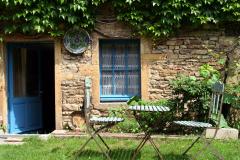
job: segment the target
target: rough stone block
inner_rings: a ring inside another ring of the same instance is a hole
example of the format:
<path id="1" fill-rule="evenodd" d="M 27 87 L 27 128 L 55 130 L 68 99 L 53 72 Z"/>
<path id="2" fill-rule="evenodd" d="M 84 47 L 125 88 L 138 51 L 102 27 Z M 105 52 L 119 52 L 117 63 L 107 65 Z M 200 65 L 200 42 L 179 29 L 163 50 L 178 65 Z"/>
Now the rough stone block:
<path id="1" fill-rule="evenodd" d="M 231 128 L 220 128 L 222 129 L 218 129 L 215 139 L 238 139 L 238 137 L 239 131 L 237 129 Z M 206 138 L 212 138 L 214 136 L 215 130 L 214 128 L 210 128 L 206 130 Z"/>
<path id="2" fill-rule="evenodd" d="M 55 130 L 51 133 L 54 134 L 65 134 L 69 131 L 65 130 Z"/>
<path id="3" fill-rule="evenodd" d="M 176 45 L 176 41 L 174 40 L 170 40 L 165 43 L 168 45 Z"/>
<path id="4" fill-rule="evenodd" d="M 216 41 L 218 40 L 218 37 L 216 36 L 212 37 L 210 37 L 209 40 Z"/>

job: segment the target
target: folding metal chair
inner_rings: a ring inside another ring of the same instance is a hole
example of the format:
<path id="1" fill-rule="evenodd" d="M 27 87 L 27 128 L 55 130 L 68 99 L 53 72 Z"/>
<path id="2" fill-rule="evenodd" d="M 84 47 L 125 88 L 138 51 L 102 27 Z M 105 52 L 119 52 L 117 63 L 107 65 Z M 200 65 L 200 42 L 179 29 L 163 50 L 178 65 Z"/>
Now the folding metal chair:
<path id="1" fill-rule="evenodd" d="M 124 119 L 123 118 L 113 117 L 95 117 L 91 116 L 90 99 L 90 98 L 91 79 L 88 77 L 87 77 L 85 79 L 85 93 L 84 108 L 86 124 L 86 128 L 87 132 L 90 136 L 90 138 L 84 143 L 80 149 L 80 153 L 88 143 L 93 139 L 96 143 L 100 149 L 104 154 L 108 160 L 111 160 L 110 155 L 109 157 L 110 150 L 111 152 L 110 148 L 100 135 L 99 132 L 103 130 L 104 129 L 109 128 L 120 122 L 124 121 Z M 98 142 L 98 138 L 102 144 L 102 145 L 99 143 Z M 105 146 L 105 150 L 103 147 L 101 146 Z"/>
<path id="2" fill-rule="evenodd" d="M 204 130 L 202 134 L 196 138 L 193 142 L 183 153 L 183 155 L 186 155 L 189 150 L 201 139 L 203 139 L 204 143 L 204 146 L 200 149 L 198 151 L 194 156 L 193 159 L 195 159 L 200 156 L 203 151 L 207 149 L 211 149 L 212 153 L 219 159 L 223 160 L 224 158 L 219 152 L 218 150 L 211 146 L 211 144 L 215 138 L 217 134 L 218 130 L 220 126 L 221 115 L 222 111 L 223 96 L 224 88 L 224 84 L 220 82 L 216 82 L 212 87 L 212 93 L 211 104 L 209 108 L 209 114 L 207 122 L 186 121 L 174 121 L 174 123 L 180 125 L 188 127 L 200 128 L 204 128 Z M 205 138 L 206 130 L 207 128 L 211 128 L 215 129 L 214 134 L 212 138 L 208 139 Z"/>

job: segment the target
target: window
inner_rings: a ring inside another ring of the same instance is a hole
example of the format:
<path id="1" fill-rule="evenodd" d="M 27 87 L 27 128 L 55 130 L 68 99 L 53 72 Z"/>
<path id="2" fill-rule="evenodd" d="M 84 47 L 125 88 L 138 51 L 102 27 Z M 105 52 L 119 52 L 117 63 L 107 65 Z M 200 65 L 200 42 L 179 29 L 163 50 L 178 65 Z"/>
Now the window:
<path id="1" fill-rule="evenodd" d="M 100 40 L 100 95 L 100 99 L 102 102 L 111 101 L 127 101 L 131 97 L 135 95 L 140 96 L 140 44 L 139 40 Z"/>
<path id="2" fill-rule="evenodd" d="M 39 92 L 39 55 L 37 51 L 32 49 L 22 48 L 16 48 L 14 49 L 13 50 L 13 85 L 14 85 L 13 89 L 14 97 L 23 97 L 30 96 L 28 97 L 38 96 Z"/>

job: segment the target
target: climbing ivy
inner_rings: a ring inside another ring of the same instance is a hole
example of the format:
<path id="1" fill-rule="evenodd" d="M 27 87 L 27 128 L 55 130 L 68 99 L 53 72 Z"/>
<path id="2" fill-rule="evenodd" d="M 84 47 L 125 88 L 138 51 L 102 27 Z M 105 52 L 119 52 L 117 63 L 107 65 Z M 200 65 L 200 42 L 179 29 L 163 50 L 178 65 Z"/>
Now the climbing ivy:
<path id="1" fill-rule="evenodd" d="M 1 10 L 0 20 L 3 24 L 3 29 L 5 34 L 11 34 L 15 32 L 18 32 L 26 34 L 44 33 L 48 33 L 53 36 L 57 36 L 62 34 L 65 28 L 72 25 L 77 25 L 83 28 L 92 28 L 94 24 L 94 13 L 95 8 L 99 3 L 96 1 L 89 2 L 85 0 L 75 0 L 71 1 L 59 0 L 1 0 L 0 5 L 0 12 Z"/>
<path id="2" fill-rule="evenodd" d="M 200 0 L 196 1 L 182 0 L 0 0 L 0 23 L 3 27 L 2 31 L 5 34 L 20 33 L 28 34 L 47 33 L 53 36 L 58 36 L 63 34 L 65 30 L 71 26 L 76 25 L 86 29 L 93 29 L 96 22 L 96 14 L 98 9 L 106 3 L 110 4 L 114 9 L 117 19 L 130 25 L 138 34 L 156 37 L 168 36 L 172 34 L 184 24 L 197 25 L 209 23 L 217 23 L 225 21 L 240 21 L 240 4 L 239 0 Z"/>
<path id="3" fill-rule="evenodd" d="M 144 35 L 149 34 L 156 37 L 164 36 L 168 36 L 179 28 L 184 24 L 192 24 L 197 25 L 209 23 L 217 23 L 223 21 L 240 21 L 240 2 L 237 0 L 200 0 L 196 1 L 182 0 L 150 0 L 152 1 L 144 0 L 117 0 L 119 1 L 114 1 L 115 7 L 118 13 L 118 18 L 123 21 L 129 22 L 139 33 Z M 122 2 L 128 3 L 126 4 Z"/>

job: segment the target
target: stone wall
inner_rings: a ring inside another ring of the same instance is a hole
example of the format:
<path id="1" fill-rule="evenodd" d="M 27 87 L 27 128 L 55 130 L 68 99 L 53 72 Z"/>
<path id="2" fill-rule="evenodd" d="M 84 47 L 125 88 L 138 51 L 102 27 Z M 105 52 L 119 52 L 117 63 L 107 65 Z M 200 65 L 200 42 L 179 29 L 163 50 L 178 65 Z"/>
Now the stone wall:
<path id="1" fill-rule="evenodd" d="M 169 81 L 174 78 L 178 74 L 182 74 L 198 76 L 198 70 L 200 66 L 207 63 L 211 65 L 215 65 L 217 67 L 216 60 L 208 50 L 214 50 L 215 52 L 224 51 L 224 48 L 228 47 L 232 44 L 228 42 L 232 41 L 238 37 L 228 37 L 224 36 L 224 32 L 220 31 L 203 31 L 185 32 L 176 37 L 163 41 L 155 43 L 155 47 L 152 52 L 154 54 L 164 55 L 164 58 L 160 60 L 154 61 L 149 64 L 149 99 L 154 100 L 171 97 L 171 90 L 169 86 Z"/>
<path id="2" fill-rule="evenodd" d="M 240 84 L 240 65 L 239 67 L 240 61 L 240 42 L 239 40 L 239 45 L 235 48 L 233 52 L 232 52 L 233 54 L 229 56 L 229 72 L 227 80 L 227 83 L 232 84 Z"/>
<path id="3" fill-rule="evenodd" d="M 61 66 L 62 78 L 61 82 L 62 98 L 62 112 L 63 126 L 66 126 L 66 124 L 71 125 L 73 124 L 73 116 L 78 115 L 82 112 L 83 103 L 84 99 L 84 79 L 85 77 L 81 74 L 82 70 L 81 69 L 81 65 L 91 64 L 92 58 L 91 59 L 92 54 L 90 50 L 86 51 L 84 54 L 80 55 L 76 55 L 69 53 L 63 46 L 62 48 L 62 62 Z"/>
<path id="4" fill-rule="evenodd" d="M 67 80 L 63 80 L 62 83 L 62 101 L 63 117 L 63 121 L 66 123 L 72 123 L 72 119 L 71 115 L 75 112 L 80 111 L 82 111 L 83 104 L 84 98 L 84 78 L 77 78 L 75 79 Z"/>

